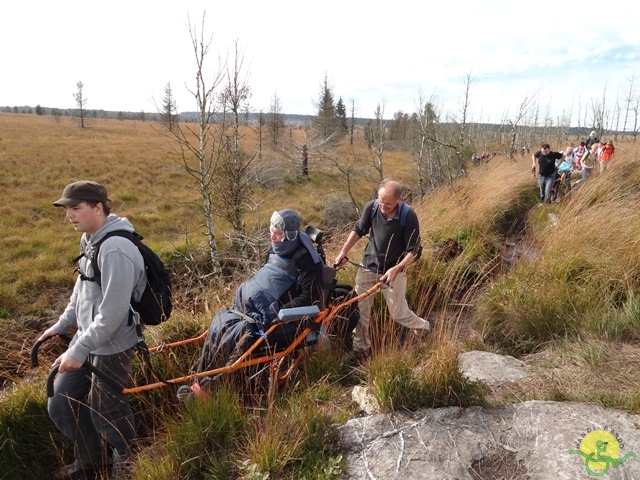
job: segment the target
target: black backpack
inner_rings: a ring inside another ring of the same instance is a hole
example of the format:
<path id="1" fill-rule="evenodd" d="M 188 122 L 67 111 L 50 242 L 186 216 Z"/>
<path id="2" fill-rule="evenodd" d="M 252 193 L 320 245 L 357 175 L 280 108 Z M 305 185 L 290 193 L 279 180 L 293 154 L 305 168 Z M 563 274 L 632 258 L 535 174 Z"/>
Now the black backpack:
<path id="1" fill-rule="evenodd" d="M 95 246 L 91 260 L 94 271 L 94 277 L 87 277 L 81 273 L 81 280 L 94 281 L 101 285 L 101 273 L 96 260 L 101 245 L 108 237 L 117 236 L 126 238 L 135 244 L 143 257 L 147 279 L 147 285 L 139 301 L 131 300 L 131 307 L 139 314 L 141 323 L 148 325 L 157 325 L 170 317 L 172 311 L 171 288 L 171 281 L 169 273 L 160 259 L 149 247 L 142 242 L 143 237 L 137 233 L 123 230 L 118 230 L 107 233 Z M 81 255 L 74 260 L 75 262 L 85 255 Z"/>

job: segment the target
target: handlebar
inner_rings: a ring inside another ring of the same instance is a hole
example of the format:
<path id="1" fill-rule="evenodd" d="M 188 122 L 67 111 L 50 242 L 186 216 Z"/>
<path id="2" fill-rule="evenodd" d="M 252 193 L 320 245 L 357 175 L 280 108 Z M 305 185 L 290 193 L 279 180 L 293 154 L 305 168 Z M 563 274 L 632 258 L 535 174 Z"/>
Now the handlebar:
<path id="1" fill-rule="evenodd" d="M 87 361 L 83 364 L 82 368 L 85 368 L 100 378 L 111 387 L 118 391 L 122 391 L 126 386 L 95 367 Z M 65 334 L 57 334 L 45 338 L 41 340 L 36 341 L 31 350 L 30 355 L 32 368 L 35 368 L 39 366 L 38 355 L 38 351 L 41 345 L 47 341 L 57 336 L 67 343 L 71 341 L 72 337 Z M 55 365 L 51 370 L 47 378 L 47 383 L 46 388 L 48 397 L 52 397 L 54 394 L 54 380 L 59 370 L 59 365 Z"/>
<path id="2" fill-rule="evenodd" d="M 350 264 L 354 266 L 373 273 L 378 273 L 376 269 L 372 267 L 367 267 L 362 264 L 363 263 L 358 263 L 351 260 L 347 257 L 345 256 L 340 263 L 341 264 L 333 264 L 333 268 L 339 269 L 343 265 L 346 263 Z"/>
<path id="3" fill-rule="evenodd" d="M 38 351 L 41 345 L 45 342 L 51 339 L 56 335 L 53 335 L 44 339 L 36 341 L 31 350 L 30 356 L 32 369 L 39 366 L 38 355 Z M 73 339 L 68 335 L 64 334 L 57 334 L 59 338 L 68 343 Z"/>
<path id="4" fill-rule="evenodd" d="M 126 387 L 117 380 L 111 377 L 104 372 L 100 370 L 87 361 L 85 361 L 81 368 L 85 368 L 102 380 L 117 391 L 122 392 Z M 54 397 L 54 381 L 55 377 L 58 373 L 59 365 L 55 365 L 50 372 L 47 378 L 46 390 L 48 398 Z"/>

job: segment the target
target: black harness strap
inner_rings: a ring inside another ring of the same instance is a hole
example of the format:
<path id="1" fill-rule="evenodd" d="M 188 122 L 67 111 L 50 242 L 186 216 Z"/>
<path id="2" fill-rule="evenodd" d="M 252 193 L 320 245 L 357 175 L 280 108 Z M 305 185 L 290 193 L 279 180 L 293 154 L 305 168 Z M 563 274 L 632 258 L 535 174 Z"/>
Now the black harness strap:
<path id="1" fill-rule="evenodd" d="M 294 253 L 287 265 L 275 258 L 268 258 L 267 262 L 283 270 L 286 275 L 291 275 L 295 268 L 297 268 L 298 261 L 308 252 L 307 248 L 302 244 Z"/>

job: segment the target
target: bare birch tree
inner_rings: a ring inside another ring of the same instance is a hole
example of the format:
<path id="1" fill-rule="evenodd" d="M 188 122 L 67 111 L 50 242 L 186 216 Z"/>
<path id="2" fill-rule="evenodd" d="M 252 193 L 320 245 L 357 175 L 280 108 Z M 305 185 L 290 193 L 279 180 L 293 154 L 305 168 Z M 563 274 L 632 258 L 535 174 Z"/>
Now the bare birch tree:
<path id="1" fill-rule="evenodd" d="M 466 164 L 467 153 L 465 151 L 465 145 L 467 142 L 467 129 L 468 113 L 470 105 L 470 97 L 472 80 L 470 74 L 467 74 L 465 78 L 463 96 L 463 100 L 460 109 L 460 123 L 458 141 L 458 147 L 456 151 L 457 167 L 458 173 L 466 176 L 467 169 Z"/>
<path id="2" fill-rule="evenodd" d="M 636 140 L 640 126 L 640 95 L 635 95 L 635 100 L 632 105 L 633 117 L 633 126 L 632 131 L 634 141 Z"/>
<path id="3" fill-rule="evenodd" d="M 282 103 L 276 91 L 271 99 L 270 109 L 266 117 L 266 123 L 273 145 L 277 147 L 280 138 L 285 128 L 284 116 Z"/>
<path id="4" fill-rule="evenodd" d="M 637 101 L 637 93 L 634 91 L 635 87 L 635 73 L 633 73 L 629 79 L 629 83 L 628 88 L 625 92 L 623 101 L 624 107 L 624 116 L 622 129 L 623 131 L 623 135 L 626 134 L 631 115 L 634 109 L 634 105 Z"/>
<path id="5" fill-rule="evenodd" d="M 420 195 L 424 195 L 428 189 L 429 178 L 433 178 L 432 164 L 429 160 L 429 147 L 428 140 L 435 136 L 434 125 L 436 118 L 431 102 L 426 102 L 420 92 L 418 102 L 418 106 L 416 114 L 416 131 L 414 137 L 416 156 L 416 164 L 418 183 L 418 188 Z"/>
<path id="6" fill-rule="evenodd" d="M 374 114 L 376 118 L 370 122 L 367 129 L 368 134 L 367 143 L 369 150 L 371 163 L 378 176 L 380 182 L 384 179 L 384 170 L 383 157 L 385 146 L 386 120 L 384 119 L 385 103 L 378 103 Z"/>
<path id="7" fill-rule="evenodd" d="M 591 121 L 593 130 L 595 130 L 600 138 L 604 135 L 607 127 L 608 119 L 608 114 L 606 108 L 606 86 L 605 86 L 602 93 L 602 97 L 598 99 L 593 98 L 591 102 Z"/>
<path id="8" fill-rule="evenodd" d="M 509 135 L 510 136 L 509 143 L 509 158 L 513 161 L 515 161 L 515 154 L 519 131 L 522 124 L 527 117 L 531 109 L 535 106 L 537 97 L 539 93 L 539 90 L 533 93 L 527 93 L 520 104 L 517 112 L 513 118 L 508 118 L 508 112 L 506 113 L 502 123 L 504 125 L 508 124 L 510 126 Z"/>
<path id="9" fill-rule="evenodd" d="M 244 60 L 236 43 L 232 67 L 227 65 L 226 72 L 226 81 L 221 98 L 222 113 L 221 124 L 222 143 L 219 160 L 219 190 L 218 200 L 225 214 L 225 218 L 231 225 L 234 231 L 236 239 L 244 239 L 245 233 L 244 217 L 246 203 L 252 187 L 249 171 L 257 154 L 249 155 L 242 150 L 240 145 L 241 137 L 240 131 L 241 119 L 241 113 L 249 101 L 251 93 L 243 67 Z M 224 132 L 228 126 L 231 134 Z"/>
<path id="10" fill-rule="evenodd" d="M 208 65 L 207 59 L 211 43 L 211 39 L 205 40 L 204 36 L 205 14 L 203 14 L 200 30 L 189 21 L 189 30 L 196 64 L 195 87 L 188 87 L 189 92 L 195 100 L 197 108 L 195 126 L 188 124 L 178 124 L 174 132 L 180 147 L 181 159 L 184 170 L 195 182 L 195 189 L 200 196 L 202 202 L 200 206 L 204 219 L 208 246 L 212 265 L 211 269 L 213 274 L 217 275 L 221 273 L 221 266 L 214 223 L 214 209 L 213 194 L 220 144 L 215 142 L 211 132 L 216 103 L 215 91 L 224 79 L 222 69 L 218 69 L 209 79 L 204 75 Z"/>

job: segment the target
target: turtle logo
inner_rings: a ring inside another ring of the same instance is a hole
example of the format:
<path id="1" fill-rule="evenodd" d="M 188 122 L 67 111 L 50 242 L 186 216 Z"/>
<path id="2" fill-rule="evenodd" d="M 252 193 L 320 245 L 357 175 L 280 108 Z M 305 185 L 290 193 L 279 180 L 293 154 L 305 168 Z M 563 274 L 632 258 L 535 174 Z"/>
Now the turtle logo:
<path id="1" fill-rule="evenodd" d="M 627 453 L 623 458 L 619 458 L 621 447 L 621 440 L 619 434 L 605 426 L 605 430 L 591 430 L 583 437 L 578 450 L 571 450 L 569 454 L 578 454 L 582 456 L 585 463 L 585 467 L 589 475 L 594 476 L 601 476 L 607 473 L 610 467 L 617 467 L 630 457 L 636 457 L 636 454 L 632 452 Z"/>

